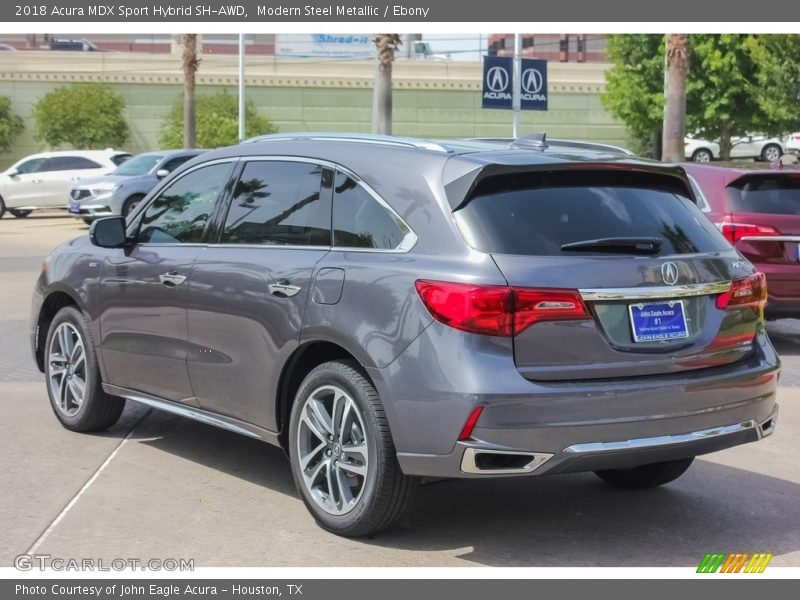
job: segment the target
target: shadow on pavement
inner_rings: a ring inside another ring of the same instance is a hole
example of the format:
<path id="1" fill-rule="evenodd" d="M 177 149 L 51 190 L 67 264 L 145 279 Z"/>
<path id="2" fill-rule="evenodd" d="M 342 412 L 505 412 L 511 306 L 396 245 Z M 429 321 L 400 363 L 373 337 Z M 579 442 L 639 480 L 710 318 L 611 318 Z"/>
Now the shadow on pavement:
<path id="1" fill-rule="evenodd" d="M 768 322 L 766 328 L 769 336 L 774 346 L 780 355 L 784 355 L 793 356 L 800 355 L 800 320 L 796 319 L 782 319 Z"/>
<path id="2" fill-rule="evenodd" d="M 785 524 L 800 522 L 800 484 L 698 459 L 684 477 L 663 488 L 634 492 L 612 488 L 591 474 L 579 474 L 479 481 L 449 480 L 421 487 L 406 522 L 390 532 L 355 543 L 415 551 L 449 551 L 465 548 L 461 558 L 484 566 L 696 566 L 706 552 L 763 551 L 781 555 L 800 550 L 800 530 Z M 154 410 L 138 434 L 140 443 L 298 499 L 287 460 L 281 449 L 241 436 Z"/>

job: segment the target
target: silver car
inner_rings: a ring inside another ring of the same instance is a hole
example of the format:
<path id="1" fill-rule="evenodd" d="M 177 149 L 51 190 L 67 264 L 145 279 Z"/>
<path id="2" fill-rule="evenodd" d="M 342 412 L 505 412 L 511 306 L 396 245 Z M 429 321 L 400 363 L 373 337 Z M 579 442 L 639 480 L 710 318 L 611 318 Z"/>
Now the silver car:
<path id="1" fill-rule="evenodd" d="M 81 218 L 89 224 L 96 218 L 119 215 L 127 216 L 159 181 L 185 162 L 201 154 L 204 150 L 169 150 L 140 154 L 128 160 L 108 175 L 82 180 L 74 184 L 69 194 L 68 211 L 73 216 Z"/>
<path id="2" fill-rule="evenodd" d="M 647 489 L 679 478 L 697 456 L 771 435 L 777 422 L 776 389 L 781 364 L 764 330 L 765 277 L 733 249 L 697 207 L 684 170 L 612 152 L 548 146 L 544 137 L 509 143 L 440 142 L 377 136 L 299 134 L 269 136 L 198 156 L 165 179 L 129 218 L 98 219 L 87 235 L 57 247 L 46 262 L 33 294 L 32 343 L 55 415 L 66 428 L 81 432 L 104 429 L 116 422 L 129 399 L 281 446 L 288 454 L 298 493 L 321 526 L 340 535 L 361 536 L 382 531 L 401 520 L 422 478 L 487 478 L 593 471 L 611 485 Z"/>

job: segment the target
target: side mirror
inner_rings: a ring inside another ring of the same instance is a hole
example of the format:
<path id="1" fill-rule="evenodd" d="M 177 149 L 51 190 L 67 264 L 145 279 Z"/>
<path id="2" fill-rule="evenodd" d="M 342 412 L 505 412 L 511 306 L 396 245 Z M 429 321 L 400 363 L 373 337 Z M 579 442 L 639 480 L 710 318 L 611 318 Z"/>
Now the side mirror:
<path id="1" fill-rule="evenodd" d="M 126 222 L 124 217 L 109 217 L 93 221 L 90 227 L 89 235 L 92 243 L 97 246 L 104 248 L 120 248 L 124 246 L 127 240 L 126 231 Z"/>
<path id="2" fill-rule="evenodd" d="M 158 179 L 162 179 L 169 175 L 170 171 L 166 169 L 160 169 L 156 172 L 156 176 Z"/>
<path id="3" fill-rule="evenodd" d="M 6 175 L 10 177 L 14 177 L 18 175 L 19 173 L 20 172 L 16 169 L 14 168 L 10 169 L 6 172 Z"/>

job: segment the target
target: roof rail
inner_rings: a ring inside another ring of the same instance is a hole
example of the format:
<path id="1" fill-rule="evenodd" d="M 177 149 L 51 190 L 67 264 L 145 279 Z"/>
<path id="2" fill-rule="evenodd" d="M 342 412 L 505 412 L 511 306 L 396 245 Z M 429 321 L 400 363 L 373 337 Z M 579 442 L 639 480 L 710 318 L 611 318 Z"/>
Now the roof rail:
<path id="1" fill-rule="evenodd" d="M 428 150 L 447 153 L 449 151 L 443 146 L 434 142 L 412 138 L 372 134 L 317 132 L 301 132 L 293 133 L 263 135 L 247 139 L 242 143 L 256 143 L 278 141 L 298 141 L 302 140 L 317 141 L 334 141 L 354 143 L 375 144 Z"/>

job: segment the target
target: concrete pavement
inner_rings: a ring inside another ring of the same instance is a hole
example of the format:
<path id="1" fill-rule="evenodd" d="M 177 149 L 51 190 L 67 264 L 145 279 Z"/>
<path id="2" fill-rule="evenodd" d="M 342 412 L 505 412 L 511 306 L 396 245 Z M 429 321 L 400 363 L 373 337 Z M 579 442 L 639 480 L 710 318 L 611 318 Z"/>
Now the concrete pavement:
<path id="1" fill-rule="evenodd" d="M 784 357 L 778 430 L 770 439 L 699 458 L 685 476 L 662 489 L 628 493 L 608 486 L 591 474 L 484 481 L 445 481 L 422 487 L 408 519 L 398 529 L 372 540 L 348 540 L 329 535 L 315 525 L 295 492 L 287 461 L 280 450 L 234 434 L 129 403 L 119 424 L 104 434 L 84 435 L 64 431 L 51 413 L 41 375 L 33 367 L 26 344 L 29 292 L 44 254 L 59 241 L 87 231 L 81 222 L 53 218 L 1 219 L 0 228 L 0 403 L 7 417 L 0 421 L 0 507 L 0 565 L 10 565 L 14 556 L 36 547 L 36 552 L 66 558 L 193 558 L 199 566 L 696 566 L 706 552 L 764 551 L 776 554 L 771 564 L 800 566 L 800 464 L 795 460 L 800 422 L 800 321 L 770 323 L 771 335 Z"/>

